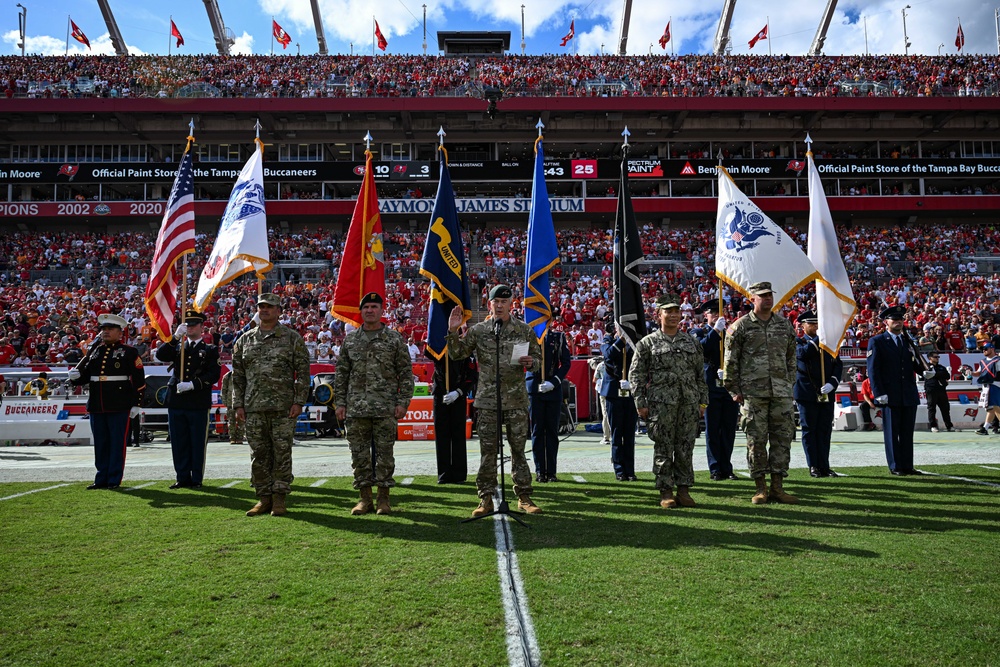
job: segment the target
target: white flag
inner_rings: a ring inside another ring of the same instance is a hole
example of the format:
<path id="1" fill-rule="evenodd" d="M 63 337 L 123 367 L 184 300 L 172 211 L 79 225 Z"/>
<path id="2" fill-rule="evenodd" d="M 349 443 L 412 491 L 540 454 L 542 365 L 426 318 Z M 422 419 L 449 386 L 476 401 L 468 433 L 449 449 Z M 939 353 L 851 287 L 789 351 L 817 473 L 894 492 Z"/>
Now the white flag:
<path id="1" fill-rule="evenodd" d="M 810 210 L 808 232 L 807 254 L 819 274 L 816 280 L 816 290 L 819 346 L 833 356 L 837 355 L 847 328 L 857 312 L 857 307 L 848 275 L 841 256 L 832 218 L 819 174 L 811 150 L 808 154 L 808 181 Z"/>
<path id="2" fill-rule="evenodd" d="M 724 168 L 719 165 L 719 194 L 716 233 L 717 238 L 716 271 L 717 277 L 749 297 L 749 286 L 764 281 L 771 282 L 774 297 L 774 309 L 776 310 L 812 280 L 818 277 L 818 273 L 806 255 L 787 234 L 742 193 Z"/>
<path id="3" fill-rule="evenodd" d="M 261 279 L 272 266 L 269 256 L 261 158 L 261 150 L 257 149 L 247 162 L 237 180 L 224 213 L 216 241 L 200 277 L 193 307 L 201 312 L 210 303 L 213 293 L 219 288 L 243 274 L 254 271 Z"/>

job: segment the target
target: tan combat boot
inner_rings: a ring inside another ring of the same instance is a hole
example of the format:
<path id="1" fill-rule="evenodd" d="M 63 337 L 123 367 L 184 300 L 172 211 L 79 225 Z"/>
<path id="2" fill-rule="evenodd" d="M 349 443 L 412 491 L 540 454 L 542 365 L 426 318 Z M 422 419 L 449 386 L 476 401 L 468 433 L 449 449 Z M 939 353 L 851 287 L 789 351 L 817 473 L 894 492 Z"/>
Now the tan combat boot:
<path id="1" fill-rule="evenodd" d="M 768 492 L 766 479 L 762 475 L 762 477 L 755 478 L 756 492 L 752 498 L 751 502 L 754 504 L 766 504 L 768 500 Z"/>
<path id="2" fill-rule="evenodd" d="M 269 495 L 259 497 L 258 501 L 253 508 L 246 512 L 246 516 L 250 517 L 268 513 L 272 508 L 272 497 Z"/>
<path id="3" fill-rule="evenodd" d="M 795 504 L 799 502 L 798 498 L 783 491 L 783 476 L 776 474 L 772 474 L 771 481 L 771 485 L 769 495 L 770 498 L 782 503 L 791 504 Z"/>
<path id="4" fill-rule="evenodd" d="M 678 506 L 691 508 L 696 506 L 696 503 L 689 493 L 689 486 L 678 486 L 678 489 L 676 499 Z"/>
<path id="5" fill-rule="evenodd" d="M 360 488 L 360 500 L 351 510 L 351 515 L 363 515 L 369 513 L 373 507 L 371 490 L 370 486 Z"/>
<path id="6" fill-rule="evenodd" d="M 677 502 L 674 498 L 672 488 L 668 488 L 660 489 L 660 504 L 661 508 L 668 509 L 677 508 Z"/>
<path id="7" fill-rule="evenodd" d="M 389 487 L 379 487 L 378 489 L 376 502 L 377 506 L 376 514 L 381 515 L 386 515 L 391 513 L 391 507 L 389 501 Z"/>
<path id="8" fill-rule="evenodd" d="M 528 514 L 540 514 L 542 511 L 531 499 L 529 495 L 525 494 L 520 496 L 519 495 L 518 505 L 518 509 Z"/>
<path id="9" fill-rule="evenodd" d="M 271 512 L 271 516 L 284 516 L 287 512 L 285 501 L 286 495 L 275 493 L 273 496 L 273 500 Z"/>
<path id="10" fill-rule="evenodd" d="M 491 497 L 482 497 L 478 507 L 473 511 L 472 516 L 477 517 L 483 516 L 493 512 L 494 508 L 493 502 Z"/>

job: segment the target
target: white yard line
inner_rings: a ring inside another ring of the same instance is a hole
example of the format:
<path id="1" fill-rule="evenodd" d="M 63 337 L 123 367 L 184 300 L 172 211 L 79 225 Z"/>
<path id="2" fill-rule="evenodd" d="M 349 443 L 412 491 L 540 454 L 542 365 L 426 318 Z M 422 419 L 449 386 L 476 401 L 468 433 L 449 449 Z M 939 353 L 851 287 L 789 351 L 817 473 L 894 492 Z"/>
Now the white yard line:
<path id="1" fill-rule="evenodd" d="M 583 477 L 579 475 L 572 475 L 572 479 L 577 482 L 580 483 L 586 483 L 586 479 Z"/>
<path id="2" fill-rule="evenodd" d="M 242 480 L 234 480 L 220 487 L 221 488 L 225 489 L 232 488 L 239 484 Z"/>
<path id="3" fill-rule="evenodd" d="M 740 470 L 734 470 L 734 472 L 738 475 L 748 478 L 752 478 L 751 474 L 747 472 Z"/>
<path id="4" fill-rule="evenodd" d="M 501 595 L 504 608 L 508 662 L 513 667 L 533 667 L 541 664 L 540 652 L 531 617 L 511 533 L 509 529 L 510 522 L 505 515 L 495 515 L 494 520 L 498 574 L 500 578 Z"/>
<path id="5" fill-rule="evenodd" d="M 311 488 L 315 488 L 323 486 L 328 480 L 327 478 L 322 478 L 317 480 L 311 484 L 310 485 Z"/>
<path id="6" fill-rule="evenodd" d="M 23 492 L 0 498 L 0 502 L 1 501 L 12 499 L 24 496 L 31 494 L 55 489 L 67 486 L 69 486 L 69 483 L 64 483 L 53 486 L 43 488 L 35 489 Z"/>
<path id="7" fill-rule="evenodd" d="M 145 488 L 151 486 L 156 483 L 155 480 L 154 482 L 150 482 L 140 485 L 129 487 L 122 489 L 124 491 L 131 491 L 140 489 Z"/>
<path id="8" fill-rule="evenodd" d="M 996 471 L 1000 470 L 1000 468 L 992 466 L 985 465 L 981 465 L 980 467 L 991 470 L 995 470 Z"/>
<path id="9" fill-rule="evenodd" d="M 406 477 L 401 481 L 401 485 L 407 486 L 412 484 L 415 478 L 411 477 Z"/>
<path id="10" fill-rule="evenodd" d="M 964 477 L 948 475 L 926 471 L 917 469 L 921 474 L 934 476 L 966 482 L 996 488 L 1000 488 L 1000 484 L 978 480 L 976 480 Z"/>

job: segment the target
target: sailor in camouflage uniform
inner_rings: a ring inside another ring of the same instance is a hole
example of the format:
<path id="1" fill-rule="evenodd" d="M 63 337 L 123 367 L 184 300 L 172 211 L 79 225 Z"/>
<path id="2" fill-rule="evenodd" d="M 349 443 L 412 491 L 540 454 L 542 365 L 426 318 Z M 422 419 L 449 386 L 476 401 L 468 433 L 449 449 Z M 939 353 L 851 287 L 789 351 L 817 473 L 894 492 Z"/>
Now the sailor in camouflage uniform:
<path id="1" fill-rule="evenodd" d="M 259 324 L 238 339 L 233 352 L 233 404 L 239 420 L 245 424 L 246 436 L 251 448 L 251 483 L 259 500 L 246 515 L 254 516 L 268 512 L 274 517 L 286 514 L 285 502 L 292 480 L 292 442 L 297 420 L 308 397 L 310 382 L 308 351 L 301 336 L 294 330 L 278 323 L 281 308 L 279 296 L 270 293 L 260 295 L 257 305 Z"/>
<path id="2" fill-rule="evenodd" d="M 541 361 L 541 349 L 531 327 L 510 315 L 513 293 L 509 286 L 497 285 L 489 293 L 493 318 L 473 325 L 463 337 L 458 334 L 464 312 L 460 306 L 455 307 L 449 317 L 449 332 L 446 338 L 450 359 L 461 361 L 474 353 L 479 363 L 479 378 L 475 401 L 481 453 L 481 461 L 476 481 L 480 503 L 473 513 L 474 518 L 494 511 L 493 498 L 497 483 L 498 438 L 502 435 L 497 432 L 497 340 L 499 336 L 499 364 L 502 422 L 506 429 L 511 453 L 513 486 L 520 510 L 534 515 L 541 511 L 531 499 L 532 492 L 531 473 L 524 452 L 528 434 L 528 396 L 525 381 L 525 369 L 535 368 Z M 527 343 L 529 354 L 520 356 L 515 364 L 511 362 L 514 345 Z"/>
<path id="3" fill-rule="evenodd" d="M 334 402 L 337 419 L 344 423 L 351 454 L 354 477 L 353 486 L 360 491 L 360 499 L 350 512 L 355 515 L 367 514 L 373 509 L 371 485 L 378 486 L 376 514 L 390 514 L 389 491 L 395 483 L 393 476 L 395 467 L 394 452 L 398 421 L 405 416 L 414 391 L 412 363 L 406 342 L 400 333 L 382 323 L 383 298 L 373 291 L 360 300 L 362 327 L 347 334 L 341 347 L 334 383 Z"/>
<path id="4" fill-rule="evenodd" d="M 790 463 L 790 444 L 795 432 L 793 409 L 793 388 L 796 377 L 796 336 L 791 323 L 779 314 L 772 312 L 774 299 L 770 282 L 758 282 L 749 287 L 754 309 L 732 324 L 725 339 L 724 384 L 736 402 L 742 404 L 741 415 L 745 428 L 749 471 L 756 484 L 756 492 L 752 499 L 753 504 L 765 504 L 769 498 L 784 503 L 796 503 L 799 499 L 784 492 L 782 484 Z M 766 474 L 771 474 L 771 488 L 767 489 Z"/>
<path id="5" fill-rule="evenodd" d="M 660 330 L 645 336 L 637 345 L 628 375 L 639 417 L 648 421 L 648 434 L 654 444 L 653 472 L 656 476 L 655 486 L 660 492 L 660 504 L 662 508 L 694 507 L 695 503 L 688 491 L 694 482 L 693 455 L 695 439 L 708 402 L 708 389 L 703 376 L 703 354 L 700 344 L 690 335 L 679 330 L 681 298 L 671 295 L 658 297 L 656 307 Z M 673 498 L 673 488 L 677 485 L 677 498 Z"/>
<path id="6" fill-rule="evenodd" d="M 96 474 L 94 483 L 86 489 L 117 489 L 122 481 L 131 419 L 138 416 L 145 386 L 144 368 L 137 349 L 121 342 L 123 331 L 127 324 L 124 318 L 113 314 L 101 314 L 98 319 L 100 341 L 92 347 L 85 358 L 76 367 L 69 369 L 69 379 L 74 386 L 89 385 L 89 393 L 87 407 L 94 441 Z"/>

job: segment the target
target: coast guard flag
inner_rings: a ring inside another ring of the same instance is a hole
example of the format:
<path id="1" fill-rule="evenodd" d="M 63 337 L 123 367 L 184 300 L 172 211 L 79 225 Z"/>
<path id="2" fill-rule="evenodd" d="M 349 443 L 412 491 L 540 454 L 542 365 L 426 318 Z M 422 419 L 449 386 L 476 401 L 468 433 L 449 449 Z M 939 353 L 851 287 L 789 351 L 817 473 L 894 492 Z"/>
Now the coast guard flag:
<path id="1" fill-rule="evenodd" d="M 757 282 L 766 281 L 772 283 L 775 311 L 809 282 L 819 276 L 813 264 L 791 238 L 740 191 L 724 167 L 717 166 L 719 177 L 719 193 L 716 232 L 717 239 L 716 260 L 716 276 L 749 297 L 748 287 Z"/>
<path id="2" fill-rule="evenodd" d="M 639 273 L 644 258 L 631 199 L 628 174 L 627 153 L 623 151 L 615 225 L 614 229 L 613 258 L 614 320 L 621 327 L 630 348 L 634 351 L 638 342 L 646 335 L 646 324 L 642 290 Z"/>
<path id="3" fill-rule="evenodd" d="M 463 324 L 470 319 L 472 302 L 469 276 L 465 260 L 453 189 L 446 158 L 442 155 L 438 188 L 419 272 L 430 280 L 431 286 L 429 297 L 426 351 L 436 359 L 441 359 L 447 352 L 445 337 L 448 331 L 449 315 L 456 305 L 463 308 Z"/>
<path id="4" fill-rule="evenodd" d="M 544 161 L 543 144 L 540 137 L 536 142 L 536 153 L 530 210 L 528 224 L 524 296 L 524 320 L 534 331 L 537 340 L 541 344 L 548 329 L 548 324 L 552 317 L 552 309 L 550 301 L 550 290 L 549 271 L 560 261 L 550 204 L 544 174 Z"/>
<path id="5" fill-rule="evenodd" d="M 813 159 L 813 154 L 810 150 L 807 154 L 809 167 L 808 182 L 810 207 L 807 254 L 819 274 L 816 280 L 816 290 L 819 345 L 833 357 L 837 355 L 847 328 L 857 312 L 857 307 L 848 275 L 841 256 L 832 217 L 822 185 L 821 179 Z"/>
<path id="6" fill-rule="evenodd" d="M 249 272 L 255 272 L 258 278 L 263 278 L 272 266 L 269 257 L 265 204 L 261 159 L 262 145 L 258 143 L 258 148 L 249 159 L 238 177 L 225 210 L 214 246 L 201 274 L 193 306 L 196 310 L 203 311 L 210 302 L 213 294 L 220 287 Z"/>

